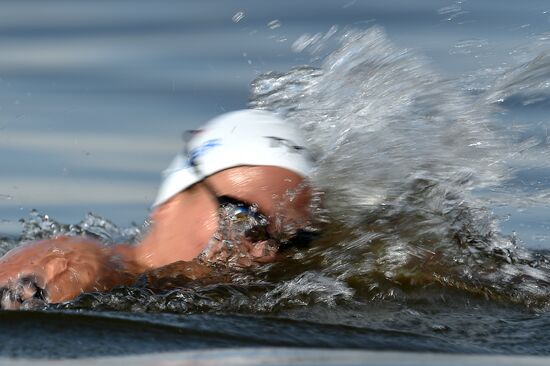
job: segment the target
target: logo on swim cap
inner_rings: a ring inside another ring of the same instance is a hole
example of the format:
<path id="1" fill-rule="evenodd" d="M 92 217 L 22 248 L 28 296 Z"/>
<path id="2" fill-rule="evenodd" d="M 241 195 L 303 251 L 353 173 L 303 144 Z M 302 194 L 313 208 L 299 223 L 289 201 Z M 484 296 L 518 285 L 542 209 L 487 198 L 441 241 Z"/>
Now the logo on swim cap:
<path id="1" fill-rule="evenodd" d="M 291 152 L 298 152 L 306 149 L 305 148 L 305 147 L 297 145 L 293 141 L 286 139 L 274 136 L 263 136 L 266 138 L 270 140 L 270 147 L 279 147 L 284 146 L 288 148 Z"/>
<path id="2" fill-rule="evenodd" d="M 208 140 L 201 145 L 193 149 L 189 152 L 189 158 L 187 162 L 189 166 L 193 166 L 196 164 L 196 160 L 210 150 L 218 146 L 222 146 L 221 139 L 217 138 L 218 139 L 212 139 Z"/>
<path id="3" fill-rule="evenodd" d="M 309 177 L 313 164 L 314 158 L 309 150 L 298 126 L 284 120 L 270 112 L 259 110 L 242 110 L 226 113 L 211 120 L 205 126 L 194 131 L 189 131 L 183 152 L 177 155 L 163 175 L 164 178 L 153 206 L 158 206 L 180 192 L 205 178 L 225 169 L 241 166 L 273 166 L 289 170 L 305 177 Z"/>
<path id="4" fill-rule="evenodd" d="M 290 153 L 298 153 L 305 156 L 309 161 L 315 161 L 315 160 L 308 150 L 303 146 L 297 144 L 291 140 L 278 137 L 274 136 L 262 136 L 270 140 L 270 147 L 275 148 L 282 147 L 286 147 Z"/>

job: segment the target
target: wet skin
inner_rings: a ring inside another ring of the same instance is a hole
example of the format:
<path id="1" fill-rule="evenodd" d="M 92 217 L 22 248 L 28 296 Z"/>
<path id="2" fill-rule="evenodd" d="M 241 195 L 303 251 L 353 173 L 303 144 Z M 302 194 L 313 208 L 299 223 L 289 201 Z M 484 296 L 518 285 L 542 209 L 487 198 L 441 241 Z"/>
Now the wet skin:
<path id="1" fill-rule="evenodd" d="M 0 306 L 4 309 L 15 309 L 40 303 L 56 303 L 69 300 L 83 292 L 98 291 L 107 291 L 118 285 L 131 285 L 141 273 L 153 271 L 180 261 L 186 262 L 178 269 L 191 279 L 208 276 L 210 270 L 191 261 L 203 252 L 218 228 L 218 205 L 203 185 L 199 183 L 178 194 L 153 210 L 151 217 L 153 224 L 151 230 L 138 245 L 106 245 L 90 239 L 77 237 L 64 237 L 32 243 L 13 249 L 0 259 Z M 256 203 L 262 213 L 268 217 L 270 224 L 268 230 L 273 234 L 289 223 L 297 227 L 303 226 L 310 216 L 309 209 L 310 191 L 303 187 L 303 179 L 298 175 L 283 168 L 263 166 L 242 166 L 225 170 L 208 177 L 207 181 L 219 196 L 227 195 L 248 203 Z M 265 241 L 256 243 L 241 242 L 237 249 L 248 255 L 242 265 L 272 261 L 277 253 Z M 216 256 L 221 251 L 221 247 L 212 241 L 204 256 Z M 297 195 L 289 198 L 288 191 L 297 191 Z"/>

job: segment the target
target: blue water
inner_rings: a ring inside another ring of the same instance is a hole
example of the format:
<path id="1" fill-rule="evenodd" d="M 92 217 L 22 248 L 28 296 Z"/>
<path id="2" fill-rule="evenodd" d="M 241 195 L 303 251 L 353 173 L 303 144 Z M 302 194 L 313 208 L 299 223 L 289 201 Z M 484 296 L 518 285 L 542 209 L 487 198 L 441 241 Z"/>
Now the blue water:
<path id="1" fill-rule="evenodd" d="M 438 78 L 438 84 L 453 85 L 460 94 L 486 96 L 490 127 L 513 142 L 492 154 L 506 158 L 510 175 L 490 186 L 478 187 L 473 193 L 494 217 L 501 237 L 515 236 L 516 242 L 532 250 L 550 250 L 550 167 L 547 162 L 550 101 L 550 67 L 535 58 L 550 51 L 550 4 L 546 1 L 382 1 L 197 1 L 52 1 L 46 3 L 38 1 L 0 1 L 0 234 L 19 235 L 33 208 L 64 224 L 78 223 L 91 211 L 123 227 L 144 222 L 157 189 L 161 171 L 181 147 L 181 133 L 222 112 L 248 106 L 252 80 L 269 71 L 285 72 L 300 65 L 321 66 L 339 44 L 338 39 L 327 37 L 314 52 L 297 52 L 301 41 L 327 32 L 336 25 L 339 33 L 352 28 L 364 33 L 375 25 L 383 34 L 383 44 L 391 44 L 409 62 L 417 61 Z M 432 351 L 549 354 L 546 330 L 533 341 L 532 329 L 544 329 L 549 317 L 523 308 L 522 291 L 507 293 L 521 305 L 483 303 L 488 294 L 470 289 L 475 295 L 454 294 L 458 285 L 440 290 L 427 285 L 411 295 L 410 284 L 399 283 L 398 292 L 379 290 L 391 304 L 370 304 L 372 293 L 363 288 L 362 282 L 386 286 L 373 280 L 379 273 L 337 280 L 345 271 L 332 262 L 313 283 L 310 275 L 327 251 L 307 253 L 302 276 L 296 265 L 273 269 L 267 289 L 258 290 L 257 285 L 212 288 L 148 298 L 139 290 L 106 295 L 88 295 L 62 309 L 185 314 L 207 312 L 206 320 L 155 315 L 134 316 L 135 325 L 121 325 L 121 337 L 127 336 L 143 322 L 172 324 L 166 338 L 181 330 L 176 323 L 188 319 L 194 338 L 198 324 L 218 320 L 216 313 L 240 314 L 258 333 L 281 328 L 284 335 L 274 340 L 248 336 L 249 329 L 233 331 L 235 318 L 231 315 L 211 331 L 219 335 L 215 342 L 198 336 L 197 343 L 183 345 L 175 342 L 156 349 L 170 350 L 215 345 L 241 345 L 241 340 L 229 340 L 236 333 L 245 345 L 290 345 L 286 336 L 296 340 L 293 345 Z M 346 250 L 331 257 L 341 260 L 361 255 L 370 260 L 373 251 L 355 253 L 353 243 L 341 241 Z M 490 289 L 503 291 L 514 270 L 506 267 Z M 83 320 L 90 337 L 105 346 L 103 334 L 92 327 L 93 321 Z M 25 319 L 4 315 L 20 327 L 21 337 L 27 338 Z M 137 352 L 142 345 L 138 341 L 122 351 L 113 350 L 112 354 Z M 12 347 L 1 354 L 22 355 L 29 351 L 24 347 Z M 376 171 L 376 159 L 358 166 Z M 474 107 L 452 112 L 467 116 Z M 300 303 L 316 305 L 310 314 Z M 364 100 L 389 101 L 378 95 Z M 294 118 L 304 124 L 304 114 L 298 113 Z M 394 336 L 404 340 L 400 346 L 391 340 Z M 394 285 L 400 279 L 386 273 Z M 52 312 L 52 328 L 59 326 Z M 402 81 L 386 75 L 397 86 Z M 366 190 L 386 187 L 350 187 Z M 406 226 L 399 234 L 409 238 Z M 418 234 L 413 243 L 427 239 Z M 81 349 L 76 354 L 96 355 Z M 303 278 L 311 290 L 301 288 Z M 370 230 L 379 224 L 367 221 Z M 408 160 L 393 162 L 404 167 Z M 434 153 L 446 153 L 442 145 Z M 517 76 L 522 71 L 532 79 Z M 305 335 L 315 335 L 308 344 Z M 547 299 L 540 307 L 548 310 Z M 518 149 L 523 142 L 531 147 Z"/>
<path id="2" fill-rule="evenodd" d="M 534 44 L 549 27 L 546 1 L 532 1 L 527 5 L 515 2 L 391 1 L 349 1 L 285 1 L 274 3 L 250 1 L 186 1 L 166 1 L 160 5 L 143 1 L 99 2 L 50 1 L 46 7 L 39 1 L 0 2 L 0 140 L 2 176 L 0 180 L 0 232 L 16 233 L 19 229 L 17 221 L 33 207 L 65 222 L 76 222 L 88 211 L 99 213 L 121 224 L 142 221 L 154 196 L 160 172 L 180 146 L 180 132 L 186 128 L 197 125 L 220 112 L 246 106 L 250 81 L 261 72 L 285 69 L 310 62 L 309 56 L 292 52 L 291 45 L 303 33 L 326 32 L 331 26 L 364 28 L 380 24 L 396 45 L 417 50 L 445 77 L 454 77 L 484 68 L 493 69 L 512 63 L 524 47 L 536 48 Z M 515 229 L 531 246 L 550 247 L 549 241 L 530 240 L 531 233 L 518 225 L 510 224 L 505 229 Z M 477 46 L 457 47 L 466 40 L 477 40 Z M 240 12 L 245 15 L 237 23 L 232 18 Z M 546 112 L 544 108 L 538 113 L 541 120 Z M 538 223 L 532 222 L 531 229 L 537 230 Z"/>

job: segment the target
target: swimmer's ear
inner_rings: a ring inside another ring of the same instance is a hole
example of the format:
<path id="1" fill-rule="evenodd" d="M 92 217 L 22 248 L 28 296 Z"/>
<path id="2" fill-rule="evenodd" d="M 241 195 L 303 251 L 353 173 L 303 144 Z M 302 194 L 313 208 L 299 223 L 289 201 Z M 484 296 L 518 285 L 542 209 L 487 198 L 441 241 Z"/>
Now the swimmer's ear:
<path id="1" fill-rule="evenodd" d="M 68 266 L 68 262 L 66 258 L 62 257 L 57 257 L 59 258 L 54 258 L 48 262 L 45 266 L 45 279 L 44 279 L 46 283 L 53 279 L 60 274 L 66 271 Z"/>

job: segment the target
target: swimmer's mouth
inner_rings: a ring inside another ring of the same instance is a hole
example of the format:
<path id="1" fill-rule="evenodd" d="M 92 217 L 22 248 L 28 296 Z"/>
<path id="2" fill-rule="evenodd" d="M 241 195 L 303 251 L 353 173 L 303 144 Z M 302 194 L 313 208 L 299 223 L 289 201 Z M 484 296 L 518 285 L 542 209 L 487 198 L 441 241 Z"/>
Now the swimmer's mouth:
<path id="1" fill-rule="evenodd" d="M 46 290 L 39 285 L 38 279 L 34 276 L 26 276 L 18 279 L 6 287 L 0 288 L 0 309 L 5 310 L 32 309 L 42 308 L 48 303 Z"/>

